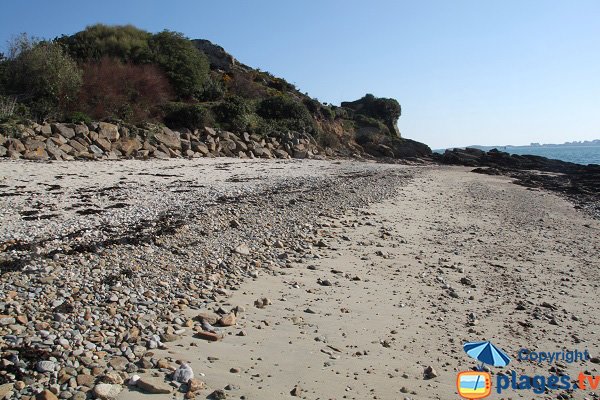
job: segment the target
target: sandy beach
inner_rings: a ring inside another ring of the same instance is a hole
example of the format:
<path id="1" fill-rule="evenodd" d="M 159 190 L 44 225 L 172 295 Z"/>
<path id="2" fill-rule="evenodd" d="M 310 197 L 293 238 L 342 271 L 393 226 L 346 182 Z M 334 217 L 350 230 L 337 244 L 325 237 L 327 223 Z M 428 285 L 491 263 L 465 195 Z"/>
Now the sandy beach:
<path id="1" fill-rule="evenodd" d="M 65 319 L 64 326 L 82 323 L 85 311 L 92 309 L 92 320 L 102 317 L 103 308 L 116 307 L 109 315 L 126 315 L 116 325 L 96 324 L 106 341 L 94 348 L 85 340 L 55 348 L 48 354 L 56 365 L 71 364 L 73 379 L 96 372 L 92 384 L 71 386 L 71 391 L 86 393 L 113 370 L 121 376 L 118 399 L 224 398 L 241 399 L 456 399 L 456 375 L 478 364 L 461 350 L 463 342 L 490 340 L 513 359 L 507 368 L 490 368 L 495 386 L 497 373 L 525 375 L 568 374 L 574 382 L 580 372 L 598 376 L 597 283 L 600 265 L 600 222 L 575 209 L 572 204 L 557 195 L 516 185 L 507 177 L 473 174 L 468 167 L 413 167 L 345 161 L 302 161 L 286 162 L 203 160 L 199 161 L 93 163 L 0 163 L 4 194 L 18 186 L 29 196 L 2 197 L 2 239 L 6 244 L 38 239 L 32 248 L 5 250 L 4 266 L 1 287 L 7 291 L 21 277 L 14 260 L 28 256 L 27 277 L 34 283 L 48 275 L 81 281 L 88 272 L 100 278 L 136 263 L 133 278 L 94 287 L 103 301 L 78 298 L 73 291 L 38 297 L 40 309 L 57 299 L 88 302 L 71 313 L 79 316 Z M 186 224 L 176 224 L 157 241 L 109 241 L 111 233 L 129 240 L 134 236 L 98 229 L 110 221 L 120 226 L 157 218 L 164 212 L 181 215 Z M 55 218 L 23 221 L 21 211 L 31 208 L 35 193 L 59 173 L 65 176 L 60 195 L 44 193 L 36 197 L 45 204 L 54 204 Z M 589 350 L 592 361 L 537 363 L 517 359 L 521 348 L 537 351 Z M 107 212 L 77 214 L 73 194 L 97 186 L 114 187 L 121 197 L 86 200 Z M 593 390 L 551 391 L 542 394 L 508 388 L 495 398 L 596 398 Z M 106 240 L 92 251 L 55 252 L 58 241 L 78 250 L 68 235 L 77 224 L 89 230 L 80 242 Z M 191 395 L 186 384 L 171 383 L 170 373 L 182 363 L 190 365 L 203 388 Z M 233 316 L 224 327 L 214 328 L 219 341 L 203 340 L 196 332 L 206 330 L 197 315 Z M 29 319 L 18 332 L 6 332 L 13 324 L 3 324 L 3 335 L 38 335 L 32 320 L 52 319 L 53 312 L 33 312 L 25 305 Z M 173 392 L 155 395 L 126 383 L 135 374 Z M 143 281 L 157 305 L 133 306 L 132 294 Z M 63 367 L 57 367 L 54 374 L 31 385 L 33 391 L 51 385 Z M 158 347 L 147 345 L 144 329 L 162 332 Z M 154 322 L 135 325 L 144 319 L 131 313 L 157 314 Z M 27 288 L 17 286 L 13 299 L 26 301 Z M 127 343 L 144 347 L 129 356 Z M 88 366 L 76 358 L 87 354 L 92 360 Z M 54 325 L 59 335 L 74 328 Z M 121 208 L 106 208 L 114 203 L 127 203 Z M 130 333 L 137 325 L 139 341 Z M 109 360 L 126 357 L 121 365 Z M 36 250 L 43 260 L 30 257 Z"/>

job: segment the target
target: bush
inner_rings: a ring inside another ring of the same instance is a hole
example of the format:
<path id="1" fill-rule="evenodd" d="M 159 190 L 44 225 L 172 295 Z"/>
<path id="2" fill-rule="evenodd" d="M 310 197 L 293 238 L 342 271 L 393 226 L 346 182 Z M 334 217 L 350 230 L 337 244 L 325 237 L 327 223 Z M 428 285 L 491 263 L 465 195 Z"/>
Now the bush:
<path id="1" fill-rule="evenodd" d="M 164 115 L 164 121 L 166 125 L 172 128 L 183 128 L 196 129 L 205 126 L 212 125 L 213 120 L 211 112 L 205 107 L 199 104 L 194 104 L 177 102 L 166 103 L 163 107 Z"/>
<path id="2" fill-rule="evenodd" d="M 323 147 L 337 148 L 341 146 L 341 142 L 339 136 L 332 132 L 323 132 L 317 136 L 317 140 L 320 146 Z"/>
<path id="3" fill-rule="evenodd" d="M 267 122 L 260 125 L 265 129 L 272 130 L 305 132 L 312 133 L 316 132 L 316 127 L 313 119 L 310 113 L 304 104 L 290 97 L 284 96 L 275 96 L 262 100 L 257 107 L 257 114 Z"/>
<path id="4" fill-rule="evenodd" d="M 267 94 L 265 87 L 258 83 L 257 83 L 255 75 L 258 74 L 254 72 L 238 71 L 232 71 L 226 78 L 228 92 L 234 95 L 249 99 L 265 98 Z"/>
<path id="5" fill-rule="evenodd" d="M 10 97 L 0 96 L 0 119 L 7 119 L 13 116 L 17 107 L 16 98 Z"/>
<path id="6" fill-rule="evenodd" d="M 131 122 L 140 122 L 144 120 L 156 118 L 159 114 L 160 106 L 173 97 L 173 93 L 167 78 L 159 68 L 153 65 L 122 64 L 119 60 L 105 58 L 97 62 L 93 62 L 83 65 L 84 76 L 82 89 L 79 94 L 79 104 L 75 111 L 82 111 L 96 119 L 116 118 Z"/>
<path id="7" fill-rule="evenodd" d="M 25 34 L 13 41 L 10 57 L 6 67 L 7 83 L 7 91 L 21 99 L 30 108 L 33 116 L 40 120 L 50 117 L 59 117 L 64 109 L 74 100 L 82 82 L 81 73 L 77 65 L 58 43 L 43 42 L 28 38 Z"/>
<path id="8" fill-rule="evenodd" d="M 257 107 L 257 114 L 266 119 L 299 119 L 310 118 L 310 114 L 307 108 L 300 102 L 292 98 L 285 96 L 275 96 L 262 100 Z"/>
<path id="9" fill-rule="evenodd" d="M 211 76 L 207 79 L 202 88 L 202 89 L 197 97 L 198 100 L 203 101 L 217 101 L 223 99 L 225 93 L 225 89 L 224 85 L 220 79 Z"/>
<path id="10" fill-rule="evenodd" d="M 377 119 L 366 116 L 362 114 L 355 115 L 354 120 L 359 127 L 373 127 L 378 129 L 382 133 L 386 134 L 390 134 L 389 128 L 381 121 Z"/>
<path id="11" fill-rule="evenodd" d="M 92 123 L 92 118 L 86 114 L 82 112 L 77 111 L 72 113 L 67 117 L 67 122 L 74 123 L 79 123 L 88 124 Z"/>
<path id="12" fill-rule="evenodd" d="M 207 57 L 202 53 L 196 49 L 192 42 L 179 33 L 166 30 L 162 32 L 154 35 L 149 39 L 148 43 L 152 56 L 153 61 L 159 65 L 165 72 L 179 98 L 187 98 L 198 97 L 202 92 L 204 84 L 208 78 L 209 64 Z"/>
<path id="13" fill-rule="evenodd" d="M 116 58 L 123 62 L 146 63 L 151 61 L 150 50 L 148 44 L 148 40 L 152 34 L 130 25 L 118 26 L 109 26 L 101 24 L 97 24 L 88 27 L 84 30 L 77 33 L 71 36 L 63 36 L 54 40 L 64 46 L 72 57 L 82 62 L 87 62 L 104 58 Z"/>
<path id="14" fill-rule="evenodd" d="M 250 101 L 238 96 L 231 96 L 226 99 L 212 108 L 216 119 L 222 127 L 236 132 L 247 131 L 254 131 L 258 126 L 258 118 L 254 113 L 254 107 L 251 101 Z"/>

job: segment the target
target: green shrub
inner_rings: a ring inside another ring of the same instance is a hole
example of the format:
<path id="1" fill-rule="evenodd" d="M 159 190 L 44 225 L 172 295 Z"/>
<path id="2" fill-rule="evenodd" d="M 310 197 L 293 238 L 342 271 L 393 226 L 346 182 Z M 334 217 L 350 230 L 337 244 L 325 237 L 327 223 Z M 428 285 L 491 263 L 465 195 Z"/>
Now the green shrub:
<path id="1" fill-rule="evenodd" d="M 287 96 L 274 96 L 265 99 L 260 102 L 257 108 L 257 114 L 266 121 L 261 124 L 261 128 L 270 131 L 292 131 L 314 133 L 317 129 L 313 118 L 304 104 L 299 101 Z"/>
<path id="2" fill-rule="evenodd" d="M 213 124 L 213 119 L 210 110 L 199 104 L 192 104 L 180 102 L 171 102 L 163 105 L 164 117 L 164 121 L 166 125 L 172 128 L 178 128 L 185 127 L 190 129 L 194 129 Z"/>
<path id="3" fill-rule="evenodd" d="M 225 92 L 225 88 L 223 83 L 218 79 L 214 77 L 209 77 L 205 82 L 200 92 L 197 96 L 197 99 L 201 101 L 217 101 L 223 99 Z"/>
<path id="4" fill-rule="evenodd" d="M 274 96 L 265 99 L 260 102 L 257 108 L 257 114 L 266 119 L 311 119 L 311 115 L 305 105 L 298 101 L 288 96 Z"/>
<path id="5" fill-rule="evenodd" d="M 321 147 L 325 147 L 336 148 L 340 147 L 341 143 L 339 136 L 334 133 L 330 132 L 323 132 L 318 135 L 317 136 L 317 141 Z"/>
<path id="6" fill-rule="evenodd" d="M 233 96 L 228 98 L 213 107 L 213 112 L 217 121 L 224 127 L 236 131 L 240 131 L 249 130 L 250 117 L 253 113 L 252 103 L 250 101 L 238 96 Z"/>
<path id="7" fill-rule="evenodd" d="M 69 104 L 73 102 L 82 82 L 81 72 L 73 59 L 67 54 L 59 44 L 48 42 L 42 42 L 29 38 L 25 35 L 19 38 L 17 43 L 12 47 L 11 54 L 7 67 L 7 88 L 10 93 L 24 99 L 24 103 L 29 107 L 33 116 L 40 120 L 50 117 L 60 117 L 62 112 Z"/>
<path id="8" fill-rule="evenodd" d="M 180 33 L 166 30 L 152 36 L 148 42 L 153 61 L 159 65 L 165 72 L 169 79 L 177 95 L 181 98 L 190 98 L 199 96 L 202 92 L 204 84 L 208 78 L 209 68 L 209 63 L 207 58 L 204 54 L 197 50 L 191 41 L 186 38 Z"/>
<path id="9" fill-rule="evenodd" d="M 12 117 L 15 113 L 17 106 L 16 98 L 13 97 L 3 96 L 0 95 L 0 119 L 8 119 Z"/>
<path id="10" fill-rule="evenodd" d="M 389 129 L 383 122 L 377 119 L 366 116 L 362 114 L 358 114 L 354 116 L 354 120 L 359 127 L 373 127 L 379 129 L 380 132 L 386 134 L 390 134 Z"/>
<path id="11" fill-rule="evenodd" d="M 90 25 L 86 29 L 71 36 L 63 36 L 54 40 L 64 46 L 72 57 L 83 62 L 98 60 L 106 57 L 118 59 L 123 62 L 146 63 L 151 61 L 150 48 L 149 50 L 148 41 L 151 35 L 150 33 L 137 28 L 131 25 L 117 26 L 110 26 L 102 24 Z"/>
<path id="12" fill-rule="evenodd" d="M 67 117 L 67 122 L 76 123 L 80 123 L 89 124 L 92 122 L 92 118 L 86 114 L 82 112 L 77 111 L 72 113 Z"/>

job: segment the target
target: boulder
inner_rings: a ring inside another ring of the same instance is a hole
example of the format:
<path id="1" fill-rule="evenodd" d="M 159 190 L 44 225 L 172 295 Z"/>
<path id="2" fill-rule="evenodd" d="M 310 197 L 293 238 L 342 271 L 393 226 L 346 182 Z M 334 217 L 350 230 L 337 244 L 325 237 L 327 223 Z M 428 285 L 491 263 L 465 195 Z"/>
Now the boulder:
<path id="1" fill-rule="evenodd" d="M 124 155 L 128 157 L 138 150 L 142 149 L 143 146 L 140 140 L 136 137 L 132 138 L 122 138 L 113 145 L 114 149 L 120 151 Z"/>
<path id="2" fill-rule="evenodd" d="M 89 151 L 93 153 L 93 154 L 97 156 L 101 156 L 104 154 L 103 150 L 99 148 L 99 147 L 95 145 L 91 145 L 90 147 L 89 145 Z"/>
<path id="3" fill-rule="evenodd" d="M 98 138 L 94 143 L 105 152 L 110 152 L 112 148 L 112 146 L 111 142 L 107 139 L 103 137 L 98 137 Z"/>
<path id="4" fill-rule="evenodd" d="M 209 153 L 209 149 L 208 148 L 204 143 L 197 141 L 193 141 L 192 143 L 191 141 L 192 150 L 195 150 L 193 151 L 203 154 L 201 155 L 205 155 Z"/>
<path id="5" fill-rule="evenodd" d="M 275 151 L 274 149 L 274 155 L 278 158 L 280 158 L 285 159 L 290 158 L 289 154 L 284 150 L 280 149 L 276 149 Z"/>
<path id="6" fill-rule="evenodd" d="M 4 146 L 0 146 L 0 157 L 5 157 L 7 155 L 8 151 Z"/>
<path id="7" fill-rule="evenodd" d="M 73 126 L 74 132 L 75 130 L 76 135 L 81 136 L 87 136 L 89 133 L 89 129 L 86 125 L 82 124 L 77 124 Z"/>
<path id="8" fill-rule="evenodd" d="M 76 134 L 74 129 L 66 124 L 58 123 L 53 123 L 55 124 L 51 124 L 51 128 L 52 132 L 56 134 L 60 134 L 62 136 L 67 139 L 72 139 Z"/>
<path id="9" fill-rule="evenodd" d="M 163 145 L 170 149 L 177 149 L 177 150 L 181 149 L 181 143 L 180 139 L 179 134 L 170 130 L 169 128 L 163 127 L 162 131 L 155 134 L 154 138 L 158 143 Z"/>
<path id="10" fill-rule="evenodd" d="M 24 158 L 28 160 L 36 160 L 34 161 L 46 160 L 49 158 L 48 154 L 45 149 L 44 149 L 40 147 L 35 150 L 30 151 L 26 151 L 22 158 Z"/>
<path id="11" fill-rule="evenodd" d="M 86 146 L 82 145 L 81 143 L 76 140 L 71 139 L 70 141 L 69 139 L 68 145 L 72 147 L 76 152 L 83 152 L 87 151 L 87 150 Z"/>
<path id="12" fill-rule="evenodd" d="M 65 155 L 63 151 L 52 141 L 48 140 L 46 144 L 46 150 L 49 155 L 50 158 L 54 160 L 63 160 Z"/>
<path id="13" fill-rule="evenodd" d="M 43 124 L 38 126 L 38 129 L 39 133 L 45 136 L 50 136 L 52 133 L 52 128 L 50 124 L 49 123 L 45 123 Z"/>
<path id="14" fill-rule="evenodd" d="M 25 147 L 22 142 L 18 139 L 14 138 L 10 139 L 9 138 L 8 144 L 9 142 L 8 149 L 10 151 L 16 152 L 18 153 L 22 153 L 25 151 Z"/>
<path id="15" fill-rule="evenodd" d="M 100 138 L 104 138 L 112 142 L 116 141 L 120 138 L 119 129 L 117 125 L 104 122 L 99 122 L 97 131 Z"/>

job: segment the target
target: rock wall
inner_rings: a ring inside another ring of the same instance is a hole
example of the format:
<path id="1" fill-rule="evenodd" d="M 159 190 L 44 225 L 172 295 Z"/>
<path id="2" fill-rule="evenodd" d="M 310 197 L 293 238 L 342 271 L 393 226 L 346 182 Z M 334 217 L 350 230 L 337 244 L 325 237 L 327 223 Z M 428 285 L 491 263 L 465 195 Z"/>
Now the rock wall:
<path id="1" fill-rule="evenodd" d="M 88 124 L 71 124 L 59 123 L 25 126 L 19 126 L 20 133 L 14 137 L 0 134 L 0 157 L 8 157 L 13 159 L 44 160 L 72 160 L 76 159 L 95 160 L 130 158 L 146 159 L 151 158 L 162 159 L 184 157 L 188 158 L 221 156 L 247 158 L 311 158 L 319 154 L 319 150 L 307 135 L 296 133 L 281 133 L 267 137 L 244 133 L 240 135 L 208 127 L 192 131 L 186 129 L 174 131 L 166 127 L 153 125 L 132 130 L 125 126 L 104 122 L 95 122 Z"/>

